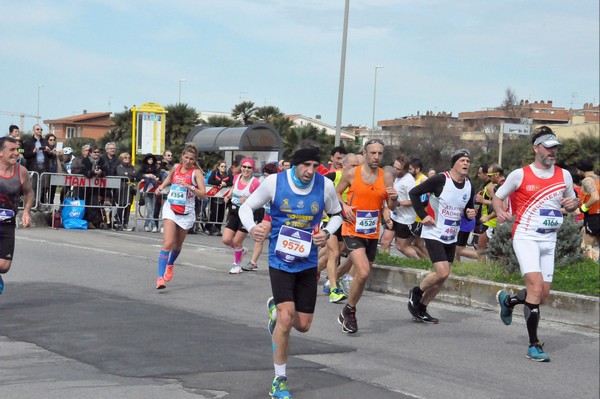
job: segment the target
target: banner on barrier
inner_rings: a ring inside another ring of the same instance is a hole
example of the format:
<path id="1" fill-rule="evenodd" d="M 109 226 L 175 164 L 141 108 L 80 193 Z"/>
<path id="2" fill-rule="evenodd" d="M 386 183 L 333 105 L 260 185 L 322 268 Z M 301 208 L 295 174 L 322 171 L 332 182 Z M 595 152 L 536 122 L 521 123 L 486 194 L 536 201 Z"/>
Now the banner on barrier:
<path id="1" fill-rule="evenodd" d="M 55 186 L 76 186 L 81 187 L 104 188 L 111 188 L 117 189 L 121 188 L 121 183 L 122 179 L 118 177 L 112 178 L 109 177 L 105 178 L 89 178 L 82 176 L 58 174 L 51 174 L 50 185 Z"/>
<path id="2" fill-rule="evenodd" d="M 220 188 L 216 186 L 206 186 L 206 191 L 207 197 L 214 197 L 221 198 L 227 195 L 231 189 L 231 187 L 228 187 Z"/>

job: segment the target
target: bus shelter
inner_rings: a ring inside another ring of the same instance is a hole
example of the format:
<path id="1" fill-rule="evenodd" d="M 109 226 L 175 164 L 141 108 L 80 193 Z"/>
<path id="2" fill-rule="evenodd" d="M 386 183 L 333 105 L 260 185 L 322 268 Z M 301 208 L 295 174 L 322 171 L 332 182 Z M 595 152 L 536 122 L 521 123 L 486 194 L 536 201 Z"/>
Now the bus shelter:
<path id="1" fill-rule="evenodd" d="M 254 172 L 260 172 L 267 163 L 277 162 L 280 158 L 283 152 L 283 145 L 280 134 L 271 124 L 263 123 L 259 123 L 246 126 L 226 127 L 216 127 L 208 125 L 200 125 L 194 128 L 187 136 L 186 142 L 191 142 L 196 146 L 200 153 L 205 152 L 216 152 L 223 151 L 225 154 L 224 159 L 227 164 L 231 166 L 233 160 L 238 160 L 246 157 L 251 158 L 255 161 L 256 168 Z"/>

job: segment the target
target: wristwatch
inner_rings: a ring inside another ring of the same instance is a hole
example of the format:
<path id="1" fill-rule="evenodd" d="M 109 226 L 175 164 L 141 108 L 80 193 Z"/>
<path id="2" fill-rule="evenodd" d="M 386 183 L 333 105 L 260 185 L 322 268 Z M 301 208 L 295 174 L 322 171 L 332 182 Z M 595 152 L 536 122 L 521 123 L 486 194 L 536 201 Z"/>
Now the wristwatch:
<path id="1" fill-rule="evenodd" d="M 330 240 L 329 239 L 331 235 L 331 234 L 328 230 L 324 229 L 324 231 L 326 235 L 326 240 Z"/>

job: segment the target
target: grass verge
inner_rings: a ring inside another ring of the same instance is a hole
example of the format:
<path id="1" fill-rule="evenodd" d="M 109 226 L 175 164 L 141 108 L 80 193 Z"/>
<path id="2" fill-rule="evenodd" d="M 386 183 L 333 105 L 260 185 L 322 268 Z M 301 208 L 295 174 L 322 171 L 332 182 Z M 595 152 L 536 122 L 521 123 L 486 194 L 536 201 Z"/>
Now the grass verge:
<path id="1" fill-rule="evenodd" d="M 555 270 L 554 274 L 552 290 L 598 297 L 600 293 L 600 264 L 590 259 L 585 259 L 584 261 Z M 499 263 L 487 262 L 469 261 L 471 262 L 460 262 L 452 264 L 452 274 L 457 276 L 470 277 L 496 282 L 523 285 L 524 281 L 519 272 L 508 274 Z M 425 270 L 432 270 L 431 262 L 427 260 L 408 259 L 378 252 L 375 262 L 376 264 L 411 268 Z"/>

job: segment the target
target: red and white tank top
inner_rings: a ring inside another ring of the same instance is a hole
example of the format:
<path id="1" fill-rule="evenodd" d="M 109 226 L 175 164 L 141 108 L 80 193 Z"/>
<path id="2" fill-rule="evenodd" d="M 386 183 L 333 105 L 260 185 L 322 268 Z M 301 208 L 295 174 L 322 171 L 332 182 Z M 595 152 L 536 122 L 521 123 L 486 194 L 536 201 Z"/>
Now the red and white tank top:
<path id="1" fill-rule="evenodd" d="M 523 179 L 521 184 L 511 196 L 513 211 L 517 214 L 513 228 L 513 239 L 530 239 L 543 241 L 556 240 L 556 233 L 563 222 L 560 202 L 563 197 L 566 186 L 562 169 L 555 165 L 552 177 L 543 179 L 535 175 L 529 164 L 523 168 Z"/>
<path id="2" fill-rule="evenodd" d="M 185 215 L 195 211 L 195 195 L 193 190 L 188 190 L 185 186 L 190 185 L 196 187 L 194 176 L 196 169 L 190 169 L 182 173 L 181 170 L 182 166 L 180 164 L 172 175 L 172 184 L 167 199 L 172 209 L 176 214 Z"/>

